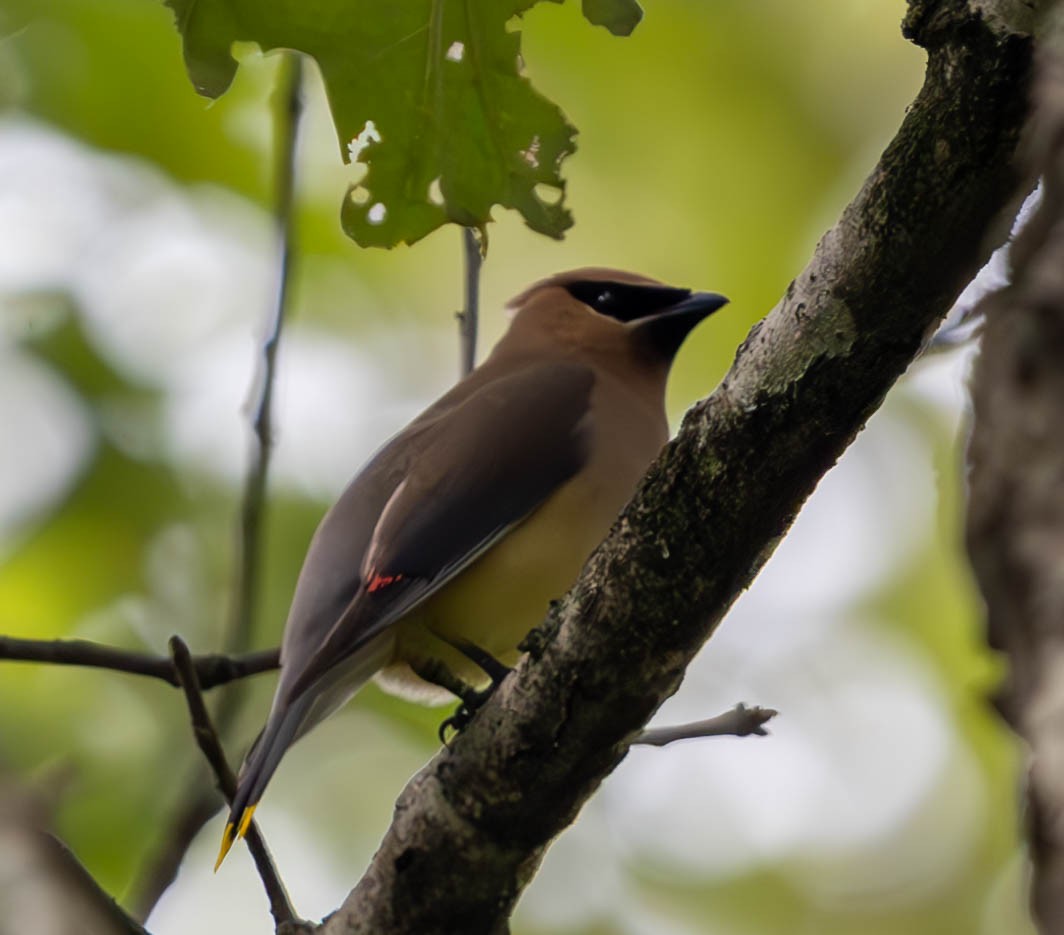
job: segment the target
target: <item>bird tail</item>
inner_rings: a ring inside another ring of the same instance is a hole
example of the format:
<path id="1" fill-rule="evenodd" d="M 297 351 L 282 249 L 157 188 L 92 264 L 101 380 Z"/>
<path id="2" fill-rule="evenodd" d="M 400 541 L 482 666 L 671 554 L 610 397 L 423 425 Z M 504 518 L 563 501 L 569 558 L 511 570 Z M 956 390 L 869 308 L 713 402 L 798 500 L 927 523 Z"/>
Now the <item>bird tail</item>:
<path id="1" fill-rule="evenodd" d="M 307 693 L 294 703 L 272 713 L 266 725 L 249 752 L 238 778 L 237 785 L 214 870 L 218 870 L 235 841 L 244 837 L 249 829 L 257 804 L 287 749 L 301 733 L 300 729 L 313 700 Z"/>
<path id="2" fill-rule="evenodd" d="M 334 667 L 320 680 L 289 702 L 284 701 L 284 675 L 266 725 L 248 753 L 237 780 L 237 785 L 214 870 L 219 868 L 235 841 L 245 836 L 250 826 L 257 805 L 286 751 L 294 742 L 340 707 L 383 665 L 392 653 L 393 637 L 383 634 L 371 640 Z"/>

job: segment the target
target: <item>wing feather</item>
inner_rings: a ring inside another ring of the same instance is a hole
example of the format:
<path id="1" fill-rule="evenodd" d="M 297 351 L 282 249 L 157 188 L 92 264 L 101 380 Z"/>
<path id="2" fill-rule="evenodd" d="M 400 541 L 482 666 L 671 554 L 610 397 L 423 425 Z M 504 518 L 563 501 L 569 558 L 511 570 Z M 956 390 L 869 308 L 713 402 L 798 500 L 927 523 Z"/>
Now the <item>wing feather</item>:
<path id="1" fill-rule="evenodd" d="M 383 506 L 364 553 L 357 590 L 309 660 L 291 678 L 286 700 L 290 704 L 326 673 L 432 595 L 494 545 L 580 470 L 587 460 L 591 431 L 590 398 L 595 374 L 587 367 L 573 361 L 533 364 L 488 383 L 431 423 L 419 450 Z"/>

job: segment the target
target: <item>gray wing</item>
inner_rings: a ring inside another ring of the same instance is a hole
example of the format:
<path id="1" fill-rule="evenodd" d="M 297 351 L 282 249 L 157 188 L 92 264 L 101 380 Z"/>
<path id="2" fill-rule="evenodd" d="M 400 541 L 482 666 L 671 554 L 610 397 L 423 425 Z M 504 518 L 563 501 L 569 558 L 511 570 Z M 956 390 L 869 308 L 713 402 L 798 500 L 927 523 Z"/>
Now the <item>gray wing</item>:
<path id="1" fill-rule="evenodd" d="M 298 653 L 307 661 L 288 670 L 286 700 L 288 704 L 362 646 L 436 592 L 539 506 L 586 463 L 591 429 L 590 399 L 594 376 L 590 368 L 574 362 L 558 361 L 528 366 L 486 384 L 424 428 L 415 445 L 416 455 L 398 471 L 361 557 L 360 572 L 350 589 L 349 602 L 312 654 Z M 357 482 L 349 491 L 357 496 Z"/>

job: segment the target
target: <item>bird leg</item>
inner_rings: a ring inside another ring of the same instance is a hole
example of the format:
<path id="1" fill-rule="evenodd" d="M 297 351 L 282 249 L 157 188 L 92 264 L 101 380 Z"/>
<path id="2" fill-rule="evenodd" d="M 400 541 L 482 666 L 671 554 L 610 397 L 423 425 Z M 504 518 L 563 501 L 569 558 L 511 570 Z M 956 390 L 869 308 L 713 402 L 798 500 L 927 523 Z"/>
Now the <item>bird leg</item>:
<path id="1" fill-rule="evenodd" d="M 448 728 L 458 733 L 465 728 L 479 709 L 512 670 L 485 650 L 470 641 L 459 638 L 444 637 L 439 634 L 434 634 L 479 667 L 490 678 L 490 685 L 482 690 L 475 689 L 464 682 L 437 660 L 428 660 L 415 671 L 421 677 L 446 689 L 461 700 L 456 712 L 441 723 L 438 734 L 440 741 L 446 745 Z"/>
<path id="2" fill-rule="evenodd" d="M 429 658 L 409 663 L 416 675 L 425 681 L 444 689 L 462 700 L 477 692 L 474 688 L 452 672 L 440 659 Z"/>
<path id="3" fill-rule="evenodd" d="M 491 692 L 510 674 L 512 668 L 504 664 L 488 652 L 470 641 L 460 638 L 452 638 L 442 637 L 437 634 L 437 636 L 484 671 L 491 681 L 491 687 L 486 691 Z"/>
<path id="4" fill-rule="evenodd" d="M 460 699 L 460 704 L 454 715 L 444 720 L 437 733 L 442 744 L 447 745 L 447 731 L 449 727 L 457 733 L 466 726 L 494 686 L 480 692 L 454 674 L 441 660 L 430 658 L 409 663 L 416 675 L 425 681 L 443 688 Z"/>

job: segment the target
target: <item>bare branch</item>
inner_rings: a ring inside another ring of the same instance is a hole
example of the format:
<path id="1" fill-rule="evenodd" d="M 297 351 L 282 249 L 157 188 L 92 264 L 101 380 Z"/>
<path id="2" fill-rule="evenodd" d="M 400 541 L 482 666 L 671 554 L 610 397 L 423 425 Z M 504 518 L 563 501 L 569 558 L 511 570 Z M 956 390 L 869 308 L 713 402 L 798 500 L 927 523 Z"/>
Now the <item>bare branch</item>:
<path id="1" fill-rule="evenodd" d="M 220 790 L 228 802 L 236 792 L 236 778 L 229 766 L 203 698 L 187 645 L 175 634 L 169 641 L 175 669 L 178 674 L 179 684 L 185 695 L 196 741 L 216 778 Z"/>
<path id="2" fill-rule="evenodd" d="M 721 736 L 733 736 L 742 737 L 750 735 L 767 736 L 769 732 L 763 727 L 767 722 L 777 715 L 778 711 L 757 706 L 749 708 L 740 703 L 730 710 L 712 718 L 678 726 L 649 729 L 644 730 L 631 741 L 632 745 L 648 745 L 660 747 L 681 740 Z"/>
<path id="3" fill-rule="evenodd" d="M 256 378 L 257 396 L 253 409 L 252 425 L 254 441 L 245 478 L 240 520 L 240 538 L 235 594 L 226 647 L 231 652 L 243 651 L 249 644 L 257 607 L 258 578 L 261 564 L 262 534 L 267 479 L 273 444 L 273 421 L 272 404 L 276 373 L 277 352 L 290 300 L 295 251 L 292 223 L 294 210 L 295 160 L 299 121 L 302 110 L 302 56 L 290 51 L 283 56 L 273 100 L 275 135 L 274 165 L 275 169 L 274 221 L 278 245 L 278 279 L 272 319 L 262 350 L 261 368 Z"/>
<path id="4" fill-rule="evenodd" d="M 0 636 L 0 660 L 21 661 L 99 668 L 156 678 L 178 688 L 179 682 L 171 658 L 121 649 L 83 640 L 37 640 Z M 235 656 L 216 654 L 204 654 L 193 656 L 191 662 L 201 686 L 205 690 L 279 667 L 279 649 L 275 648 Z"/>
<path id="5" fill-rule="evenodd" d="M 207 761 L 227 802 L 231 802 L 236 790 L 236 777 L 230 767 L 199 688 L 187 645 L 176 635 L 169 640 L 174 663 L 188 705 L 194 736 L 199 747 Z M 277 930 L 299 922 L 275 868 L 264 840 L 256 824 L 252 822 L 245 838 L 266 891 Z"/>
<path id="6" fill-rule="evenodd" d="M 100 668 L 155 678 L 180 688 L 180 680 L 172 658 L 120 649 L 83 640 L 33 640 L 0 636 L 0 659 Z M 145 920 L 160 896 L 171 883 L 190 842 L 218 808 L 217 798 L 203 787 L 203 769 L 194 769 L 180 787 L 199 790 L 171 819 L 159 851 L 148 860 L 129 896 L 129 911 L 136 918 Z M 277 668 L 279 664 L 279 650 L 275 648 L 236 656 L 207 654 L 190 657 L 189 663 L 202 687 L 211 688 Z"/>
<path id="7" fill-rule="evenodd" d="M 751 332 L 719 390 L 692 410 L 568 595 L 556 605 L 525 656 L 461 734 L 413 779 L 401 795 L 391 826 L 365 876 L 323 928 L 330 935 L 454 932 L 477 935 L 499 932 L 553 837 L 567 826 L 666 697 L 676 691 L 686 667 L 787 530 L 805 499 L 865 423 L 995 245 L 984 234 L 1017 189 L 1013 162 L 1025 116 L 1033 42 L 1003 14 L 990 19 L 970 0 L 913 0 L 904 29 L 930 53 L 925 84 L 871 176 L 773 312 Z"/>

